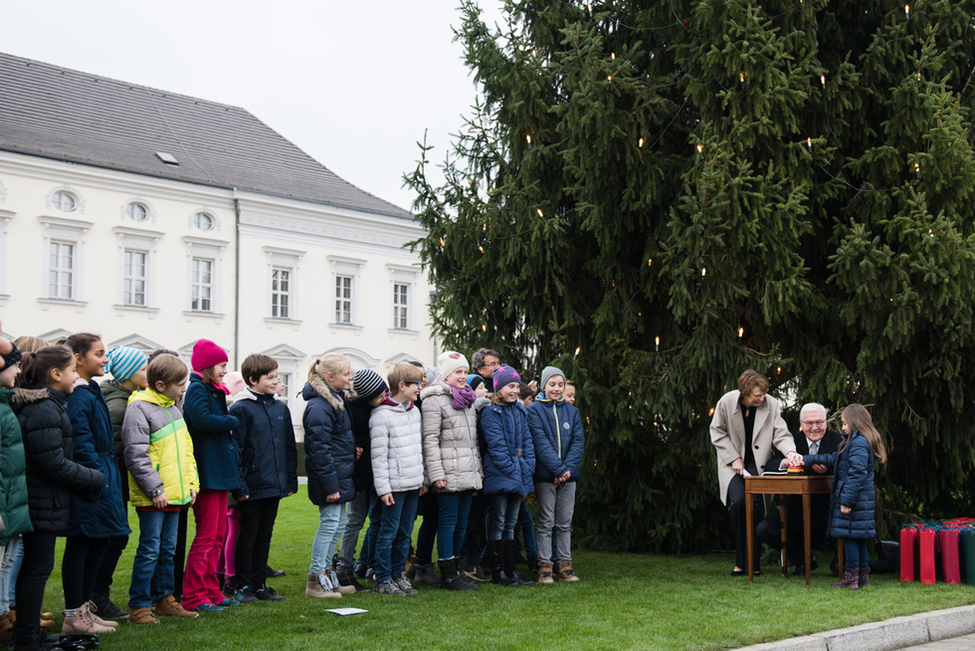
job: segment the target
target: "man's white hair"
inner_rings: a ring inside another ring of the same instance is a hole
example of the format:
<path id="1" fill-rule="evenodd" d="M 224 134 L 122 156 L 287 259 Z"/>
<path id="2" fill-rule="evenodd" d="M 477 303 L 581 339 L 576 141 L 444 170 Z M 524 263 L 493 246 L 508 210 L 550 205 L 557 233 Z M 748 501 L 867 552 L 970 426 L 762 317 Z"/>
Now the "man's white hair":
<path id="1" fill-rule="evenodd" d="M 821 411 L 824 416 L 824 420 L 828 419 L 828 411 L 826 407 L 819 403 L 811 402 L 803 405 L 800 411 L 800 421 L 804 420 L 804 417 L 807 412 L 814 411 Z"/>

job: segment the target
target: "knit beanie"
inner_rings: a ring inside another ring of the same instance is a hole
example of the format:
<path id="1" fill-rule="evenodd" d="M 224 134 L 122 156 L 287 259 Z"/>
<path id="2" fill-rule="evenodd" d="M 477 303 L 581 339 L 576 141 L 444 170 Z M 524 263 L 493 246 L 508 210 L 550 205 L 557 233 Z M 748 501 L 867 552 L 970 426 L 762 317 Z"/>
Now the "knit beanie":
<path id="1" fill-rule="evenodd" d="M 191 365 L 194 371 L 199 372 L 205 369 L 228 361 L 228 356 L 225 350 L 212 341 L 205 339 L 199 339 L 194 345 L 191 360 Z"/>
<path id="2" fill-rule="evenodd" d="M 110 373 L 117 382 L 124 382 L 131 378 L 141 367 L 147 363 L 148 357 L 141 351 L 132 347 L 122 346 L 117 346 L 108 352 L 107 356 L 109 361 L 106 370 Z"/>
<path id="3" fill-rule="evenodd" d="M 549 379 L 555 376 L 561 376 L 565 381 L 565 375 L 559 368 L 552 366 L 546 366 L 541 373 L 541 380 L 538 387 L 540 391 L 544 392 L 544 389 Z"/>
<path id="4" fill-rule="evenodd" d="M 352 382 L 352 387 L 359 399 L 367 402 L 373 400 L 388 389 L 387 383 L 383 379 L 377 372 L 371 369 L 362 369 L 355 372 Z"/>
<path id="5" fill-rule="evenodd" d="M 453 351 L 446 351 L 438 358 L 438 366 L 440 369 L 440 377 L 446 378 L 459 368 L 469 369 L 470 367 L 467 359 L 461 353 Z"/>
<path id="6" fill-rule="evenodd" d="M 425 367 L 427 382 L 428 385 L 432 384 L 436 381 L 440 374 L 440 369 L 436 367 Z"/>
<path id="7" fill-rule="evenodd" d="M 485 379 L 478 374 L 469 374 L 467 379 L 467 383 L 474 391 L 480 386 L 485 384 Z"/>
<path id="8" fill-rule="evenodd" d="M 503 364 L 493 371 L 493 377 L 494 385 L 496 391 L 511 383 L 520 383 L 521 379 L 517 371 L 510 366 Z"/>
<path id="9" fill-rule="evenodd" d="M 22 357 L 21 351 L 11 341 L 11 352 L 2 356 L 4 364 L 1 368 L 6 368 L 21 361 Z"/>

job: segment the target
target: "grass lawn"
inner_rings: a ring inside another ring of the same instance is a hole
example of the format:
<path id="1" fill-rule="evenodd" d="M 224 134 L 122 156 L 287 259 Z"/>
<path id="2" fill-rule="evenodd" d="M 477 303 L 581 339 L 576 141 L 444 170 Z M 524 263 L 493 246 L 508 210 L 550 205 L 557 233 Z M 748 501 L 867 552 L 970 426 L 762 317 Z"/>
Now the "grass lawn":
<path id="1" fill-rule="evenodd" d="M 330 600 L 303 597 L 311 543 L 319 516 L 302 485 L 298 494 L 282 502 L 271 548 L 271 565 L 289 574 L 270 583 L 288 601 L 275 603 L 259 602 L 217 613 L 205 613 L 193 621 L 164 618 L 160 624 L 141 627 L 122 622 L 117 632 L 100 636 L 103 650 L 226 649 L 236 651 L 291 649 L 450 649 L 460 651 L 480 649 L 727 649 L 926 611 L 975 603 L 975 588 L 968 586 L 901 584 L 895 575 L 872 575 L 872 587 L 858 592 L 829 588 L 833 579 L 824 567 L 815 572 L 810 590 L 801 578 L 783 579 L 771 571 L 749 585 L 746 579 L 728 577 L 734 558 L 729 554 L 682 556 L 625 555 L 579 551 L 573 559 L 580 583 L 510 589 L 483 583 L 479 591 L 455 593 L 423 586 L 415 597 L 388 597 L 366 593 Z M 124 607 L 137 536 L 134 532 L 117 571 L 112 597 Z M 48 582 L 44 608 L 58 614 L 63 609 L 59 549 L 55 572 Z M 370 610 L 365 614 L 343 617 L 324 612 L 325 608 L 356 606 Z M 137 518 L 130 509 L 130 523 L 137 532 Z"/>

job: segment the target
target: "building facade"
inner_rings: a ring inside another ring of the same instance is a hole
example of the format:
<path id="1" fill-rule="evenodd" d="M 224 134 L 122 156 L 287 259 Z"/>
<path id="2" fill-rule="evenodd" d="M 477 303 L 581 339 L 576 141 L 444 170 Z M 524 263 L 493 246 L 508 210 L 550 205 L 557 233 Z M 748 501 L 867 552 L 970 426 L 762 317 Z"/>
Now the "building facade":
<path id="1" fill-rule="evenodd" d="M 0 54 L 0 93 L 10 100 L 0 104 L 0 305 L 5 337 L 29 334 L 53 341 L 76 331 L 99 332 L 107 346 L 128 345 L 147 351 L 165 347 L 179 351 L 188 362 L 193 343 L 203 336 L 226 348 L 232 369 L 250 352 L 266 352 L 277 359 L 300 437 L 301 400 L 297 397 L 312 361 L 326 352 L 342 352 L 358 368 L 372 368 L 384 375 L 388 365 L 406 359 L 432 364 L 437 352 L 426 319 L 431 287 L 406 244 L 423 234 L 408 212 L 348 184 L 244 110 Z"/>

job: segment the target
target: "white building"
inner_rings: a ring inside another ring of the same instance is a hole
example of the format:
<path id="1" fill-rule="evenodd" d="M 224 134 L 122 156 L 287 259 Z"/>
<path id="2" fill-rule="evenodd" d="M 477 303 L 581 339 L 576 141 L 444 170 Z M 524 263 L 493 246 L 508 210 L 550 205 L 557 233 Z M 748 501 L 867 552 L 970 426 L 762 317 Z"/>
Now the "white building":
<path id="1" fill-rule="evenodd" d="M 203 336 L 227 348 L 232 369 L 250 352 L 264 352 L 277 358 L 295 419 L 300 428 L 301 400 L 296 398 L 312 360 L 327 352 L 340 352 L 351 358 L 354 368 L 373 368 L 384 375 L 389 364 L 403 360 L 435 361 L 436 349 L 426 321 L 430 287 L 407 243 L 424 233 L 407 212 L 345 182 L 245 110 L 0 54 L 0 277 L 0 310 L 5 336 L 32 334 L 50 341 L 79 330 L 99 333 L 108 347 L 124 343 L 147 351 L 162 347 L 178 350 L 188 360 L 193 343 Z"/>

